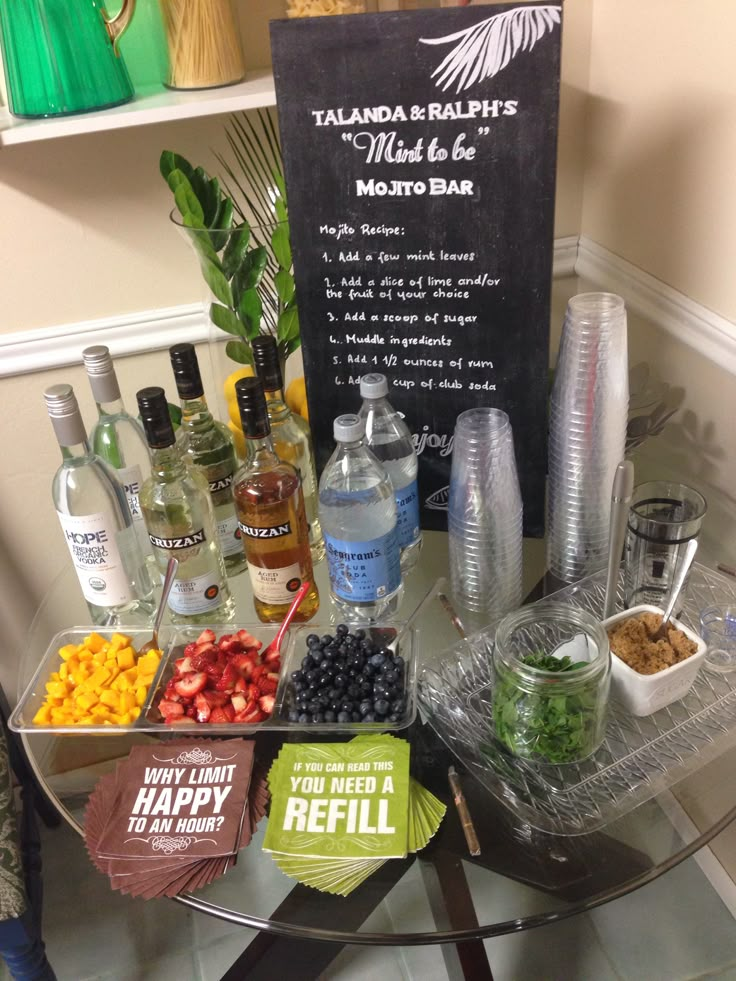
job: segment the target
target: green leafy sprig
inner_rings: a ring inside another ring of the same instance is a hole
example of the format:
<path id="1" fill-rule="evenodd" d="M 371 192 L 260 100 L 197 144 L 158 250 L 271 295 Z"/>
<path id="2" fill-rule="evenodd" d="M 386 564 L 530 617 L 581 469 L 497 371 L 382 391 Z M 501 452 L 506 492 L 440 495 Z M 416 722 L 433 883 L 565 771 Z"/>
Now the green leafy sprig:
<path id="1" fill-rule="evenodd" d="M 300 332 L 294 285 L 285 195 L 283 180 L 276 185 L 275 210 L 277 221 L 270 230 L 270 247 L 275 260 L 270 277 L 265 276 L 269 262 L 269 250 L 266 245 L 253 242 L 251 225 L 242 215 L 231 197 L 223 192 L 217 178 L 212 178 L 200 167 L 194 168 L 182 155 L 165 150 L 160 157 L 160 171 L 172 191 L 182 223 L 198 255 L 202 275 L 215 298 L 209 309 L 210 320 L 220 329 L 234 337 L 226 346 L 227 357 L 240 364 L 253 364 L 251 341 L 262 332 L 275 335 L 282 362 L 300 345 Z"/>

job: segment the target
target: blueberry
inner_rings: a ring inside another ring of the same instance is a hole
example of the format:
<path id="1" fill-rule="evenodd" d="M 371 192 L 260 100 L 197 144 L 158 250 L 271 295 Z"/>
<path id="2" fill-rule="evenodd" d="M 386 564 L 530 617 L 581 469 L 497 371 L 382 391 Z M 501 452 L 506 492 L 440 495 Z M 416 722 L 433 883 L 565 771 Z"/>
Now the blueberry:
<path id="1" fill-rule="evenodd" d="M 299 723 L 304 724 L 311 722 L 311 715 L 305 712 L 304 712 L 299 715 L 298 719 Z"/>
<path id="2" fill-rule="evenodd" d="M 304 676 L 302 670 L 297 670 L 292 673 L 292 681 L 296 683 L 302 681 Z"/>
<path id="3" fill-rule="evenodd" d="M 392 714 L 388 716 L 388 721 L 394 723 L 399 722 L 401 719 L 401 715 L 397 713 L 392 713 Z"/>
<path id="4" fill-rule="evenodd" d="M 395 700 L 391 704 L 391 708 L 393 712 L 401 713 L 404 708 L 404 698 L 400 698 Z"/>
<path id="5" fill-rule="evenodd" d="M 301 664 L 302 670 L 306 671 L 312 668 L 314 663 L 310 655 L 306 655 L 302 660 Z"/>
<path id="6" fill-rule="evenodd" d="M 321 723 L 325 721 L 324 714 L 320 712 L 316 712 L 313 714 L 312 721 L 315 723 Z"/>
<path id="7" fill-rule="evenodd" d="M 298 722 L 300 713 L 297 710 L 293 709 L 288 712 L 288 718 L 290 722 Z"/>
<path id="8" fill-rule="evenodd" d="M 327 708 L 330 703 L 330 699 L 324 694 L 319 696 L 317 700 L 321 708 Z"/>
<path id="9" fill-rule="evenodd" d="M 339 691 L 333 687 L 327 690 L 326 694 L 329 699 L 333 700 L 339 697 Z"/>
<path id="10" fill-rule="evenodd" d="M 370 712 L 363 716 L 363 722 L 374 722 L 376 721 L 376 717 L 374 713 Z"/>
<path id="11" fill-rule="evenodd" d="M 373 711 L 373 705 L 371 701 L 366 699 L 360 702 L 359 708 L 360 714 L 363 716 Z"/>
<path id="12" fill-rule="evenodd" d="M 312 658 L 316 666 L 322 662 L 324 655 L 321 649 L 315 649 L 312 653 Z"/>
<path id="13" fill-rule="evenodd" d="M 308 647 L 314 647 L 320 644 L 320 638 L 316 634 L 312 633 L 306 637 L 306 643 Z"/>
<path id="14" fill-rule="evenodd" d="M 329 634 L 325 634 L 321 639 L 322 645 L 327 646 L 333 642 L 334 638 Z"/>
<path id="15" fill-rule="evenodd" d="M 353 637 L 357 640 L 362 640 L 366 637 L 365 629 L 359 628 L 354 632 Z"/>
<path id="16" fill-rule="evenodd" d="M 361 694 L 361 690 L 358 684 L 353 683 L 348 686 L 347 690 L 347 694 L 352 698 L 356 698 Z"/>
<path id="17" fill-rule="evenodd" d="M 335 631 L 338 636 L 342 636 L 347 635 L 349 632 L 348 626 L 343 623 L 337 624 L 336 631 Z"/>
<path id="18" fill-rule="evenodd" d="M 389 703 L 384 699 L 377 699 L 374 704 L 374 708 L 375 712 L 379 715 L 385 716 L 389 711 Z"/>
<path id="19" fill-rule="evenodd" d="M 370 664 L 375 668 L 379 668 L 385 663 L 386 659 L 385 655 L 381 651 L 372 655 L 370 659 Z"/>
<path id="20" fill-rule="evenodd" d="M 398 673 L 393 670 L 385 670 L 382 675 L 384 682 L 392 683 L 398 680 Z"/>
<path id="21" fill-rule="evenodd" d="M 342 711 L 348 712 L 352 712 L 354 710 L 355 706 L 353 702 L 349 700 L 346 700 L 341 703 L 341 707 Z"/>
<path id="22" fill-rule="evenodd" d="M 335 699 L 330 702 L 330 709 L 335 712 L 339 712 L 341 709 L 341 703 L 339 699 Z"/>
<path id="23" fill-rule="evenodd" d="M 400 669 L 404 667 L 404 658 L 399 655 L 395 655 L 393 658 L 393 663 L 396 669 Z"/>
<path id="24" fill-rule="evenodd" d="M 328 710 L 324 712 L 324 721 L 328 723 L 333 723 L 336 721 L 337 717 L 336 713 L 332 710 Z"/>
<path id="25" fill-rule="evenodd" d="M 360 689 L 362 694 L 365 695 L 372 693 L 372 687 L 371 683 L 367 681 L 360 682 Z"/>
<path id="26" fill-rule="evenodd" d="M 318 690 L 318 686 L 315 682 L 311 682 L 308 686 L 306 691 L 308 695 L 312 695 L 316 694 Z"/>
<path id="27" fill-rule="evenodd" d="M 334 679 L 334 687 L 340 689 L 345 688 L 348 682 L 346 677 L 343 673 L 338 673 Z"/>
<path id="28" fill-rule="evenodd" d="M 312 683 L 316 681 L 319 676 L 319 674 L 316 670 L 312 669 L 306 672 L 306 678 L 308 682 Z"/>
<path id="29" fill-rule="evenodd" d="M 360 722 L 362 721 L 360 713 L 355 711 L 351 714 L 351 718 L 353 722 Z"/>
<path id="30" fill-rule="evenodd" d="M 351 720 L 351 715 L 346 711 L 340 711 L 337 717 L 337 721 L 341 723 L 349 723 Z"/>

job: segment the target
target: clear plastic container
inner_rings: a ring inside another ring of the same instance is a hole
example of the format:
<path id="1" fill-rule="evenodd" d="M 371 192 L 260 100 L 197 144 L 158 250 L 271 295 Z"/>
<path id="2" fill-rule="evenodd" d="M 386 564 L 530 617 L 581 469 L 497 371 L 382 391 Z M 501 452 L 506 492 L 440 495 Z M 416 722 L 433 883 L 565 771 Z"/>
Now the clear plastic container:
<path id="1" fill-rule="evenodd" d="M 515 755 L 527 759 L 557 764 L 578 762 L 593 754 L 604 739 L 611 674 L 611 657 L 607 635 L 600 622 L 584 610 L 559 604 L 550 604 L 543 608 L 528 605 L 506 616 L 497 626 L 493 658 L 495 685 L 493 695 L 493 716 L 496 738 Z M 569 655 L 572 668 L 568 670 L 549 670 L 526 663 L 530 656 L 550 655 L 558 661 Z"/>

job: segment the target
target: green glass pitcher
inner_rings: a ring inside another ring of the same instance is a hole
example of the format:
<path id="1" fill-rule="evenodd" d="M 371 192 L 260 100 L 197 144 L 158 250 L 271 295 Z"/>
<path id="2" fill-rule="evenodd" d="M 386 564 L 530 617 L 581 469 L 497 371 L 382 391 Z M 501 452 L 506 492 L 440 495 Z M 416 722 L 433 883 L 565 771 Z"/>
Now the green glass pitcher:
<path id="1" fill-rule="evenodd" d="M 117 49 L 117 41 L 129 23 L 135 8 L 135 0 L 125 0 L 118 14 L 112 18 L 108 16 L 101 0 L 0 0 L 0 33 L 10 112 L 17 116 L 37 118 L 70 114 L 108 107 L 129 101 L 134 93 L 124 62 Z"/>

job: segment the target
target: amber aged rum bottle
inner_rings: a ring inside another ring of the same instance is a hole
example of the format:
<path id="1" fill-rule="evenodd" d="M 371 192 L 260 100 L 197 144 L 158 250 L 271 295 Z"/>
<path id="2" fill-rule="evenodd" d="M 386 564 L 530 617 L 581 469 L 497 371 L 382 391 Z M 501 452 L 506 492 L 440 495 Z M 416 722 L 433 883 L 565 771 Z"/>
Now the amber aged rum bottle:
<path id="1" fill-rule="evenodd" d="M 294 617 L 296 622 L 304 622 L 312 618 L 319 606 L 319 595 L 314 579 L 303 493 L 299 473 L 292 465 L 279 459 L 273 449 L 267 405 L 261 380 L 255 377 L 247 377 L 238 381 L 235 387 L 244 436 L 248 442 L 247 460 L 237 473 L 233 485 L 235 503 L 254 596 L 255 611 L 262 622 L 275 623 L 282 621 L 294 595 L 305 579 L 313 584 Z"/>

